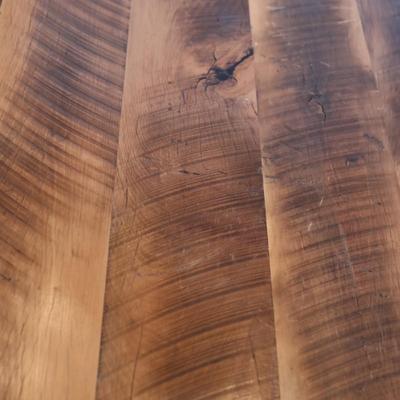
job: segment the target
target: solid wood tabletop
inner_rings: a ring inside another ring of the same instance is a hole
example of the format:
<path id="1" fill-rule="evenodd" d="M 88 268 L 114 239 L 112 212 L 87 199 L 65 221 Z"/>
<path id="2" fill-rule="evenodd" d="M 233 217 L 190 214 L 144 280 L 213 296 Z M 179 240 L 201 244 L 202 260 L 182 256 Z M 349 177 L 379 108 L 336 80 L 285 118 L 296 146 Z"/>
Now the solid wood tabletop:
<path id="1" fill-rule="evenodd" d="M 208 400 L 212 399 L 285 400 L 396 400 L 400 398 L 400 196 L 399 185 L 400 1 L 391 0 L 0 0 L 0 400 Z"/>

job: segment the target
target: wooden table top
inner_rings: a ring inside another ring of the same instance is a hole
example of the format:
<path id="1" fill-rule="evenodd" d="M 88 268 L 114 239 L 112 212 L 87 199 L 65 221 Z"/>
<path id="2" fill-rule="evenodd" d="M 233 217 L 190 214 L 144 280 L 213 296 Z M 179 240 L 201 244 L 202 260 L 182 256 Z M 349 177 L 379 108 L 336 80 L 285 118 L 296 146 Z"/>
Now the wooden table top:
<path id="1" fill-rule="evenodd" d="M 0 400 L 400 400 L 400 98 L 400 1 L 389 0 L 0 0 Z"/>

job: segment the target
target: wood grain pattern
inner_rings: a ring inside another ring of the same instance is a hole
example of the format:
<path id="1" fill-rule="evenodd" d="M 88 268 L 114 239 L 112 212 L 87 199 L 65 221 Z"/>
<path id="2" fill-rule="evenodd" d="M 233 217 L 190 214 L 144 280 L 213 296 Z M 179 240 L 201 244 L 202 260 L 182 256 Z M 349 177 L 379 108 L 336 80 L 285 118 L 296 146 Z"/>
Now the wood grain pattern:
<path id="1" fill-rule="evenodd" d="M 250 0 L 253 37 L 250 32 L 248 0 L 0 0 L 0 400 L 206 400 L 210 399 L 317 400 L 398 400 L 400 396 L 400 120 L 400 1 L 394 0 Z"/>
<path id="2" fill-rule="evenodd" d="M 0 399 L 87 400 L 94 397 L 99 348 L 102 308 L 115 166 L 129 15 L 129 1 L 36 0 L 3 1 L 0 18 L 0 301 Z"/>
<path id="3" fill-rule="evenodd" d="M 376 2 L 365 0 L 358 0 L 360 15 L 371 59 L 372 66 L 382 98 L 382 110 L 386 124 L 388 137 L 396 167 L 397 176 L 399 176 L 400 150 L 400 131 L 399 127 L 400 107 L 399 99 L 400 87 L 400 34 L 399 25 L 400 3 L 394 0 L 387 0 Z"/>
<path id="4" fill-rule="evenodd" d="M 398 399 L 400 395 L 400 312 L 399 225 L 400 203 L 398 182 L 392 152 L 397 161 L 397 149 L 392 147 L 399 139 L 394 129 L 396 112 L 396 74 L 384 74 L 397 68 L 397 27 L 393 1 L 373 2 L 338 0 L 251 0 L 252 18 L 256 48 L 256 68 L 270 255 L 281 393 L 282 400 L 375 399 Z M 361 21 L 358 5 L 368 3 L 378 19 L 387 12 L 393 16 L 385 21 L 384 40 L 372 41 L 364 35 L 371 28 L 364 14 Z M 377 79 L 378 75 L 385 76 L 386 83 Z M 387 59 L 378 55 L 387 51 Z M 388 47 L 378 47 L 384 42 Z"/>
<path id="5" fill-rule="evenodd" d="M 172 0 L 146 0 L 133 2 L 114 204 L 97 400 L 158 399 L 277 399 L 277 394 L 272 307 L 271 303 L 260 156 L 254 97 L 255 92 L 247 2 L 238 0 Z"/>

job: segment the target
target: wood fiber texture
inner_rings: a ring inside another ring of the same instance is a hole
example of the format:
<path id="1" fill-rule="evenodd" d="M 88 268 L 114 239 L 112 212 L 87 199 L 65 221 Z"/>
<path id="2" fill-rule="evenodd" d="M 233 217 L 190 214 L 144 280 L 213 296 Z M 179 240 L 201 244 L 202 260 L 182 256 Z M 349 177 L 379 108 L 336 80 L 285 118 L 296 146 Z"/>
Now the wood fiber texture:
<path id="1" fill-rule="evenodd" d="M 250 1 L 255 45 L 257 86 L 270 256 L 281 396 L 282 400 L 375 399 L 398 399 L 400 395 L 399 242 L 400 237 L 399 214 L 400 200 L 396 168 L 398 157 L 397 112 L 398 2 L 394 1 L 290 0 Z"/>
<path id="2" fill-rule="evenodd" d="M 112 199 L 124 71 L 129 12 L 129 1 L 39 0 L 3 1 L 0 18 L 0 321 L 0 398 L 7 400 L 25 399 L 55 400 L 87 400 L 95 396 L 96 381 Z"/>
<path id="3" fill-rule="evenodd" d="M 399 126 L 400 108 L 399 96 L 400 92 L 400 27 L 399 23 L 400 9 L 400 2 L 393 0 L 385 0 L 377 2 L 366 0 L 358 0 L 358 4 L 365 36 L 370 54 L 372 67 L 377 83 L 378 88 L 381 94 L 382 110 L 386 126 L 386 129 L 396 167 L 396 173 L 398 176 L 398 171 L 400 159 L 400 130 Z"/>
<path id="4" fill-rule="evenodd" d="M 0 0 L 0 400 L 400 400 L 400 0 Z"/>
<path id="5" fill-rule="evenodd" d="M 278 399 L 271 294 L 269 276 L 260 151 L 256 115 L 253 61 L 247 3 L 239 0 L 220 1 L 146 0 L 147 2 L 133 1 L 114 202 L 97 400 L 153 399 Z"/>

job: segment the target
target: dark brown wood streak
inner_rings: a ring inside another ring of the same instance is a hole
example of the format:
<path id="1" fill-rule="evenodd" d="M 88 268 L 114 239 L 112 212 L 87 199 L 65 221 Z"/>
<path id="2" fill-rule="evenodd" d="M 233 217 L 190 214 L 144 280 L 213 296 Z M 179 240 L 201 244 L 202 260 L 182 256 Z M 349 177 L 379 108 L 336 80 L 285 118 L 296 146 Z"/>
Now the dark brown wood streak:
<path id="1" fill-rule="evenodd" d="M 24 0 L 17 4 L 5 3 L 0 36 L 12 38 L 0 51 L 0 57 L 9 57 L 10 71 L 16 69 L 15 74 L 1 74 L 0 129 L 0 375 L 0 399 L 53 399 L 86 400 L 94 397 L 110 219 L 117 146 L 129 17 L 129 1 L 47 0 Z M 21 43 L 30 44 L 24 48 Z"/>
<path id="2" fill-rule="evenodd" d="M 97 400 L 156 399 L 193 400 L 246 398 L 271 400 L 278 398 L 273 325 L 259 144 L 254 101 L 255 92 L 248 10 L 245 2 L 238 0 L 172 0 L 147 0 L 133 4 L 114 204 Z"/>
<path id="3" fill-rule="evenodd" d="M 400 199 L 391 145 L 395 143 L 394 154 L 397 162 L 396 133 L 389 128 L 395 123 L 383 118 L 396 113 L 393 105 L 397 73 L 387 76 L 387 88 L 382 94 L 376 78 L 376 62 L 393 71 L 397 70 L 397 48 L 392 46 L 387 58 L 371 63 L 370 54 L 380 53 L 379 47 L 365 39 L 357 3 L 345 0 L 251 0 L 256 52 L 256 68 L 270 255 L 281 393 L 282 400 L 375 399 L 398 399 L 400 395 L 400 296 L 399 279 Z M 374 12 L 392 13 L 392 19 L 385 19 L 386 33 L 398 31 L 393 6 L 396 1 L 366 2 L 360 0 L 360 4 L 369 3 Z M 372 19 L 381 18 L 381 14 L 375 14 Z"/>

